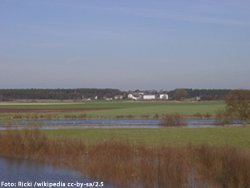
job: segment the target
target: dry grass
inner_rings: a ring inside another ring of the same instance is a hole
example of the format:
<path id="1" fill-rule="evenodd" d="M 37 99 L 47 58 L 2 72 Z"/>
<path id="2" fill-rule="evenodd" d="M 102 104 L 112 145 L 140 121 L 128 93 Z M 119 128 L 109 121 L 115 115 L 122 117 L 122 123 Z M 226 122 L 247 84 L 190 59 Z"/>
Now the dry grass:
<path id="1" fill-rule="evenodd" d="M 97 180 L 110 181 L 118 185 L 122 185 L 126 187 L 136 187 L 138 184 L 144 187 L 172 187 L 176 188 L 189 187 L 221 187 L 225 188 L 236 187 L 250 187 L 250 152 L 226 145 L 222 147 L 216 147 L 212 145 L 204 144 L 197 146 L 189 144 L 183 147 L 178 147 L 164 146 L 160 148 L 150 148 L 143 145 L 135 145 L 128 141 L 124 142 L 113 140 L 105 140 L 97 144 L 87 145 L 80 140 L 75 140 L 67 138 L 53 139 L 49 139 L 38 130 L 23 130 L 19 131 L 13 130 L 9 130 L 0 135 L 0 155 L 4 156 L 29 159 L 43 161 L 56 166 L 61 166 L 74 169 Z"/>

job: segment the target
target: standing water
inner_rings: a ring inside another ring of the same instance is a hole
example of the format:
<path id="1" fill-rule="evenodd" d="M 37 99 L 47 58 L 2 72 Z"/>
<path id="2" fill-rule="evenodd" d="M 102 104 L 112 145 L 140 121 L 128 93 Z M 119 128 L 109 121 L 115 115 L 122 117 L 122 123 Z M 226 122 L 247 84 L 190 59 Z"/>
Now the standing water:
<path id="1" fill-rule="evenodd" d="M 61 168 L 57 168 L 50 165 L 39 162 L 10 158 L 0 158 L 0 179 L 1 187 L 43 187 L 41 188 L 48 187 L 52 188 L 67 187 L 76 188 L 95 187 L 114 188 L 118 187 L 107 182 L 99 180 L 94 180 L 86 177 L 82 177 L 81 175 L 74 171 L 68 170 Z"/>

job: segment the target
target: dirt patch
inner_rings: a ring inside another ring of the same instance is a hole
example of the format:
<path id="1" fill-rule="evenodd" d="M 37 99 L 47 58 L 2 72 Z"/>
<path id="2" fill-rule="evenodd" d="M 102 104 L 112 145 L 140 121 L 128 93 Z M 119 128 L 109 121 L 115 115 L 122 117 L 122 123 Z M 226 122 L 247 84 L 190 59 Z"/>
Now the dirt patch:
<path id="1" fill-rule="evenodd" d="M 0 108 L 0 113 L 58 113 L 75 112 L 84 112 L 88 111 L 105 110 L 109 110 L 113 108 Z"/>

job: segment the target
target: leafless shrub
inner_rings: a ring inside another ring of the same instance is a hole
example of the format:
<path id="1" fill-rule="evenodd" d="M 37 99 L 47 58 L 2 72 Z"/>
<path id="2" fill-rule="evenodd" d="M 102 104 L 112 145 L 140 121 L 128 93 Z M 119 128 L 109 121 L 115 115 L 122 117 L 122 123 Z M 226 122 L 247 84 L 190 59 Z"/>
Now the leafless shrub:
<path id="1" fill-rule="evenodd" d="M 183 116 L 181 114 L 177 113 L 173 114 L 168 114 L 163 117 L 159 124 L 161 125 L 168 126 L 178 126 L 187 125 L 187 123 Z"/>

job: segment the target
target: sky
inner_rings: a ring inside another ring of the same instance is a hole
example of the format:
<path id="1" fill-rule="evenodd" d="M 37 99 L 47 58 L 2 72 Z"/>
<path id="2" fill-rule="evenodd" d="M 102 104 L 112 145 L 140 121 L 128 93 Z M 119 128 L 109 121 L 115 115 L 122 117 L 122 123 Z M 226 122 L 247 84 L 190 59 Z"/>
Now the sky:
<path id="1" fill-rule="evenodd" d="M 244 0 L 159 0 L 128 0 L 124 1 L 110 0 L 10 0 L 0 0 L 0 89 L 15 88 L 115 88 L 123 91 L 139 89 L 144 90 L 152 89 L 157 90 L 171 90 L 177 88 L 210 89 L 250 89 L 250 0 Z"/>

